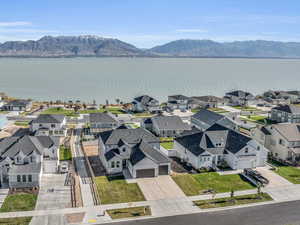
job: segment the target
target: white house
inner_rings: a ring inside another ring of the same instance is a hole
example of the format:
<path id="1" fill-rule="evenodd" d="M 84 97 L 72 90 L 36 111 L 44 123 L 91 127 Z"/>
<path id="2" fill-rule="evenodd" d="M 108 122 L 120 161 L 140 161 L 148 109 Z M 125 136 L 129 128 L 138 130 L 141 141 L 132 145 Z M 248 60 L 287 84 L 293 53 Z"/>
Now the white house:
<path id="1" fill-rule="evenodd" d="M 254 103 L 255 97 L 251 93 L 242 91 L 241 90 L 238 90 L 234 91 L 226 93 L 225 97 L 223 98 L 228 99 L 228 104 L 232 106 L 243 106 L 248 105 Z"/>
<path id="2" fill-rule="evenodd" d="M 103 132 L 99 133 L 99 157 L 108 174 L 115 174 L 122 173 L 126 170 L 128 170 L 133 178 L 148 177 L 152 177 L 169 174 L 170 170 L 170 162 L 168 158 L 159 151 L 159 138 L 155 137 L 152 133 L 142 128 L 132 129 L 127 129 L 123 127 L 123 128 Z"/>
<path id="3" fill-rule="evenodd" d="M 54 114 L 40 114 L 37 118 L 31 121 L 30 126 L 30 130 L 31 132 L 35 132 L 37 136 L 45 135 L 48 136 L 66 136 L 67 131 L 66 124 L 66 118 L 64 115 Z"/>
<path id="4" fill-rule="evenodd" d="M 29 111 L 31 109 L 32 105 L 32 101 L 28 100 L 18 99 L 17 100 L 13 100 L 8 102 L 2 106 L 2 109 L 6 111 Z"/>
<path id="5" fill-rule="evenodd" d="M 19 137 L 11 137 L 5 138 L 0 141 L 0 183 L 2 187 L 17 188 L 35 188 L 40 186 L 40 178 L 43 172 L 46 173 L 53 173 L 57 172 L 59 148 L 59 142 L 58 138 L 46 136 L 30 136 L 27 135 Z"/>
<path id="6" fill-rule="evenodd" d="M 168 96 L 168 100 L 167 105 L 171 110 L 175 110 L 177 109 L 181 110 L 185 110 L 189 109 L 189 97 L 182 95 L 170 95 L 172 96 Z"/>
<path id="7" fill-rule="evenodd" d="M 288 124 L 290 123 L 283 123 L 281 124 L 275 124 L 268 126 L 264 127 L 264 132 L 260 132 L 258 129 L 255 133 L 255 136 L 260 142 L 264 144 L 266 148 L 270 150 L 271 156 L 278 160 L 287 161 L 291 163 L 299 164 L 300 160 L 300 124 L 298 123 Z"/>
<path id="8" fill-rule="evenodd" d="M 190 164 L 196 169 L 205 168 L 216 168 L 225 163 L 234 170 L 238 169 L 253 168 L 266 165 L 268 151 L 265 147 L 256 141 L 235 131 L 215 123 L 213 126 L 205 130 L 176 138 L 174 142 L 174 148 L 181 159 Z"/>

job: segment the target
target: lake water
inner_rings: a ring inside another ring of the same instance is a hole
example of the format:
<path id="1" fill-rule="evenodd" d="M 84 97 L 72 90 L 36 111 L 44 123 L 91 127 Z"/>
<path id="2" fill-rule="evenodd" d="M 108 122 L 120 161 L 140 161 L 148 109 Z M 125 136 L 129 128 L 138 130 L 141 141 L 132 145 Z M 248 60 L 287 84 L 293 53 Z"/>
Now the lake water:
<path id="1" fill-rule="evenodd" d="M 300 60 L 286 59 L 210 59 L 188 58 L 66 58 L 50 59 L 0 58 L 0 92 L 5 92 L 10 95 L 22 98 L 31 98 L 39 100 L 63 100 L 76 99 L 87 101 L 95 100 L 99 103 L 104 103 L 107 98 L 112 104 L 116 98 L 126 101 L 140 94 L 149 94 L 161 100 L 166 100 L 168 95 L 176 94 L 195 95 L 205 95 L 209 94 L 223 96 L 226 91 L 237 89 L 243 89 L 257 94 L 267 89 L 300 89 Z"/>

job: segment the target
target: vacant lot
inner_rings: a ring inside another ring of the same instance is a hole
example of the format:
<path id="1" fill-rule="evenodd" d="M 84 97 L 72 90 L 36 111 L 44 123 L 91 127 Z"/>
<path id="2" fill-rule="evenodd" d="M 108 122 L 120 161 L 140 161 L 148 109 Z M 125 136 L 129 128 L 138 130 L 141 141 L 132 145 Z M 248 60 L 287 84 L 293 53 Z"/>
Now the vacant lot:
<path id="1" fill-rule="evenodd" d="M 147 216 L 151 215 L 151 210 L 149 206 L 144 206 L 142 207 L 135 207 L 119 209 L 107 210 L 107 212 L 111 217 L 113 219 L 129 218 L 132 217 Z"/>
<path id="2" fill-rule="evenodd" d="M 4 202 L 1 208 L 0 207 L 0 212 L 8 212 L 25 211 L 29 211 L 34 210 L 37 198 L 37 194 L 19 193 L 17 194 L 11 194 L 6 197 Z"/>
<path id="3" fill-rule="evenodd" d="M 63 114 L 63 115 L 72 117 L 76 117 L 79 115 L 73 110 L 65 109 L 58 107 L 52 107 L 54 108 L 49 108 L 42 112 L 42 114 Z"/>
<path id="4" fill-rule="evenodd" d="M 172 177 L 177 184 L 183 191 L 187 196 L 191 196 L 196 195 L 205 194 L 206 191 L 211 190 L 217 192 L 215 193 L 229 192 L 232 190 L 236 191 L 241 190 L 253 189 L 255 187 L 246 181 L 239 175 L 235 174 L 231 175 L 220 175 L 214 172 L 208 172 L 210 173 L 190 174 L 179 174 Z"/>
<path id="5" fill-rule="evenodd" d="M 122 203 L 129 202 L 144 201 L 145 199 L 139 187 L 136 183 L 129 183 L 131 184 L 126 183 L 126 182 L 123 177 L 111 177 L 101 176 L 95 178 L 95 181 L 99 195 L 101 200 L 101 204 L 105 204 Z"/>
<path id="6" fill-rule="evenodd" d="M 19 217 L 15 218 L 0 218 L 0 225 L 29 225 L 32 218 L 33 217 Z"/>
<path id="7" fill-rule="evenodd" d="M 193 202 L 201 209 L 213 208 L 222 207 L 239 205 L 246 204 L 256 203 L 261 202 L 274 200 L 266 193 L 262 193 L 260 194 L 252 194 L 240 196 L 238 196 L 231 198 L 232 197 L 214 199 L 206 200 L 201 200 Z"/>
<path id="8" fill-rule="evenodd" d="M 162 137 L 160 139 L 160 145 L 164 148 L 168 150 L 169 149 L 173 149 L 174 143 L 174 138 L 170 138 Z"/>

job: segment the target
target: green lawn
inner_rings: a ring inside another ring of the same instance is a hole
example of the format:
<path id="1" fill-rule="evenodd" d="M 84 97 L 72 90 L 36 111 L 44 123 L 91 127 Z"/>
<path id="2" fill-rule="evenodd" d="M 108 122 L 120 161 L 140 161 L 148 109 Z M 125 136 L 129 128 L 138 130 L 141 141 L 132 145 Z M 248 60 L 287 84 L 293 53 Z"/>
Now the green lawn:
<path id="1" fill-rule="evenodd" d="M 117 209 L 107 210 L 107 212 L 110 216 L 113 219 L 117 219 L 134 217 L 145 216 L 150 216 L 151 214 L 151 210 L 149 206 L 144 206 L 140 207 L 136 207 Z"/>
<path id="2" fill-rule="evenodd" d="M 232 190 L 236 191 L 241 190 L 253 189 L 254 187 L 253 185 L 243 179 L 240 175 L 236 174 L 228 175 L 220 175 L 215 172 L 208 172 L 210 173 L 188 174 L 181 174 L 173 176 L 172 177 L 174 180 L 187 196 L 191 196 L 195 195 L 204 194 L 204 192 L 211 189 L 215 191 L 216 193 L 229 192 Z"/>
<path id="3" fill-rule="evenodd" d="M 230 112 L 222 108 L 208 108 L 208 110 L 218 113 L 225 113 Z"/>
<path id="4" fill-rule="evenodd" d="M 25 211 L 29 211 L 34 210 L 37 198 L 37 194 L 19 193 L 17 194 L 10 194 L 6 197 L 2 206 L 0 209 L 0 212 L 8 212 Z"/>
<path id="5" fill-rule="evenodd" d="M 262 124 L 267 124 L 269 123 L 268 120 L 267 116 L 257 115 L 251 115 L 247 116 L 241 116 L 240 119 L 243 120 L 244 120 L 257 123 Z"/>
<path id="6" fill-rule="evenodd" d="M 72 158 L 72 154 L 70 148 L 67 148 L 61 145 L 59 151 L 59 158 L 61 161 L 64 160 L 71 160 Z"/>
<path id="7" fill-rule="evenodd" d="M 260 111 L 258 108 L 249 106 L 233 106 L 233 108 L 238 109 L 244 111 Z"/>
<path id="8" fill-rule="evenodd" d="M 32 218 L 33 217 L 19 217 L 15 218 L 0 218 L 0 225 L 29 225 Z"/>
<path id="9" fill-rule="evenodd" d="M 100 195 L 101 203 L 102 204 L 124 203 L 129 202 L 144 201 L 145 199 L 143 194 L 139 187 L 136 183 L 129 183 L 131 184 L 126 183 L 126 182 L 123 177 L 117 177 L 111 178 L 113 177 L 99 176 L 101 177 L 96 177 L 94 180 L 96 184 L 99 195 Z"/>
<path id="10" fill-rule="evenodd" d="M 29 126 L 29 122 L 27 121 L 15 121 L 14 125 L 15 124 L 17 126 L 22 126 L 26 127 Z"/>
<path id="11" fill-rule="evenodd" d="M 160 145 L 166 149 L 169 150 L 169 149 L 173 149 L 174 143 L 174 138 L 172 137 L 160 137 Z"/>
<path id="12" fill-rule="evenodd" d="M 276 173 L 283 177 L 292 183 L 296 184 L 300 184 L 300 169 L 290 166 L 280 166 L 276 168 Z"/>
<path id="13" fill-rule="evenodd" d="M 141 127 L 137 124 L 133 123 L 132 123 L 126 123 L 126 125 L 134 129 Z"/>
<path id="14" fill-rule="evenodd" d="M 172 141 L 168 142 L 161 142 L 160 145 L 164 148 L 168 150 L 173 149 L 174 145 L 174 142 Z"/>
<path id="15" fill-rule="evenodd" d="M 147 112 L 143 112 L 145 113 L 136 113 L 132 114 L 136 117 L 139 117 L 144 118 L 145 116 L 145 118 L 149 117 L 153 117 L 155 115 Z"/>
<path id="16" fill-rule="evenodd" d="M 274 200 L 266 193 L 262 193 L 260 194 L 253 194 L 238 196 L 233 197 L 235 198 L 230 198 L 230 197 L 214 199 L 204 200 L 195 201 L 194 203 L 200 208 L 203 209 L 213 208 L 222 207 L 239 205 L 246 204 L 256 203 L 261 202 Z"/>
<path id="17" fill-rule="evenodd" d="M 123 108 L 118 107 L 114 107 L 110 106 L 112 107 L 108 107 L 92 110 L 79 110 L 79 113 L 82 114 L 97 113 L 101 113 L 106 111 L 110 112 L 114 114 L 123 114 L 126 112 L 121 109 Z"/>
<path id="18" fill-rule="evenodd" d="M 42 114 L 62 114 L 66 116 L 74 117 L 78 117 L 79 116 L 74 110 L 70 109 L 65 109 L 58 107 L 52 107 L 54 108 L 49 108 L 43 111 Z"/>

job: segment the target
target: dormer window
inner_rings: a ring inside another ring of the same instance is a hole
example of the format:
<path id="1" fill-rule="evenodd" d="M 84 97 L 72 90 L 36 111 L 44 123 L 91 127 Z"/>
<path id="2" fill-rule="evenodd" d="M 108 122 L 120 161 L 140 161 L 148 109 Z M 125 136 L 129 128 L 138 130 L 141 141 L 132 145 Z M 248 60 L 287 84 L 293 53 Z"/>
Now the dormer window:
<path id="1" fill-rule="evenodd" d="M 248 148 L 245 148 L 245 152 L 246 154 L 250 151 L 249 150 Z"/>

